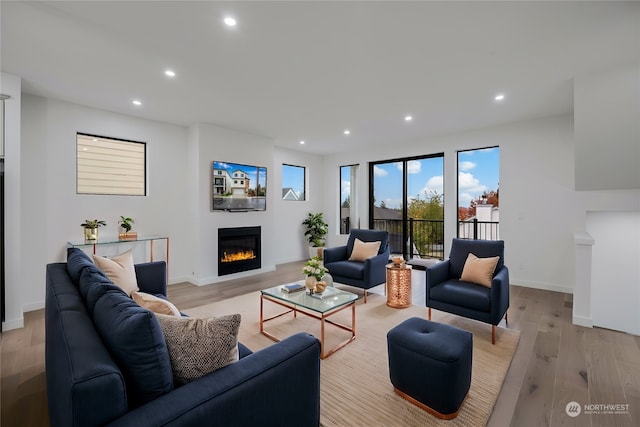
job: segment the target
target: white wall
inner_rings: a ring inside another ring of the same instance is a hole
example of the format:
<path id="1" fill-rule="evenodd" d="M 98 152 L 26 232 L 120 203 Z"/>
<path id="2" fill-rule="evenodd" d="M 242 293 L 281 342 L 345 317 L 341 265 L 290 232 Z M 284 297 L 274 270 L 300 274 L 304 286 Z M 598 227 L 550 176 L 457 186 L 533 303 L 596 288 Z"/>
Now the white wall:
<path id="1" fill-rule="evenodd" d="M 457 186 L 457 151 L 499 145 L 500 149 L 500 233 L 506 244 L 505 262 L 510 267 L 511 283 L 521 285 L 570 292 L 573 287 L 573 231 L 576 219 L 575 194 L 573 190 L 574 162 L 573 122 L 571 114 L 429 139 L 408 144 L 392 144 L 388 147 L 330 156 L 325 160 L 326 188 L 325 206 L 334 206 L 338 198 L 338 166 L 356 163 L 360 163 L 359 193 L 364 196 L 360 198 L 361 225 L 367 226 L 368 162 L 402 157 L 445 152 L 445 252 L 448 253 L 451 239 L 455 237 L 457 209 L 455 205 Z M 337 227 L 337 212 L 327 212 L 332 231 Z M 331 232 L 330 244 L 337 244 L 344 241 L 344 237 Z"/>
<path id="2" fill-rule="evenodd" d="M 169 268 L 170 279 L 186 275 L 192 248 L 180 225 L 191 216 L 187 196 L 187 177 L 184 172 L 187 161 L 187 128 L 140 119 L 50 99 L 24 95 L 22 99 L 22 131 L 20 172 L 22 183 L 20 195 L 20 214 L 23 220 L 18 229 L 21 244 L 10 244 L 9 251 L 20 251 L 20 279 L 7 284 L 7 322 L 21 322 L 22 312 L 44 307 L 45 264 L 66 260 L 66 242 L 83 240 L 80 224 L 86 219 L 100 218 L 106 220 L 108 225 L 100 230 L 102 239 L 116 238 L 119 230 L 117 220 L 122 215 L 133 217 L 138 234 L 168 236 L 171 240 L 171 252 Z M 147 167 L 148 193 L 147 197 L 76 195 L 75 170 L 76 132 L 80 132 L 147 142 Z M 118 247 L 110 251 L 120 251 L 125 249 Z"/>
<path id="3" fill-rule="evenodd" d="M 306 253 L 303 249 L 303 238 L 300 224 L 306 215 L 307 210 L 317 209 L 320 205 L 323 192 L 321 158 L 296 151 L 276 149 L 270 139 L 208 124 L 201 123 L 191 127 L 189 133 L 198 154 L 190 158 L 190 169 L 197 170 L 196 181 L 190 183 L 198 188 L 196 205 L 191 208 L 195 212 L 197 227 L 195 245 L 197 249 L 193 257 L 190 281 L 202 285 L 249 275 L 264 271 L 274 270 L 276 264 L 303 259 Z M 267 210 L 262 212 L 235 212 L 211 211 L 211 167 L 213 161 L 219 161 L 267 167 Z M 262 234 L 262 269 L 218 277 L 218 264 L 217 230 L 223 227 L 261 226 Z M 309 185 L 308 194 L 316 202 L 286 202 L 281 200 L 281 168 L 283 162 L 307 167 Z"/>
<path id="4" fill-rule="evenodd" d="M 277 214 L 274 219 L 277 241 L 287 241 L 287 243 L 273 246 L 275 262 L 279 264 L 308 258 L 309 254 L 308 247 L 309 245 L 304 235 L 305 227 L 301 224 L 309 212 L 323 212 L 326 216 L 328 211 L 335 206 L 335 201 L 328 210 L 323 203 L 326 185 L 323 172 L 323 160 L 321 156 L 275 147 L 273 166 L 275 172 L 275 198 L 274 203 Z M 283 163 L 292 165 L 305 167 L 306 179 L 306 201 L 295 201 L 281 200 L 282 178 L 281 171 Z"/>
<path id="5" fill-rule="evenodd" d="M 640 301 L 640 212 L 601 212 L 588 212 L 586 229 L 595 242 L 592 248 L 592 254 L 594 261 L 592 265 L 592 292 L 591 296 L 593 325 L 621 331 L 633 334 L 640 335 L 640 312 L 638 308 Z"/>
<path id="6" fill-rule="evenodd" d="M 626 66 L 618 67 L 588 75 L 576 77 L 574 81 L 574 105 L 576 148 L 576 190 L 601 190 L 634 189 L 640 188 L 640 109 L 640 62 Z"/>

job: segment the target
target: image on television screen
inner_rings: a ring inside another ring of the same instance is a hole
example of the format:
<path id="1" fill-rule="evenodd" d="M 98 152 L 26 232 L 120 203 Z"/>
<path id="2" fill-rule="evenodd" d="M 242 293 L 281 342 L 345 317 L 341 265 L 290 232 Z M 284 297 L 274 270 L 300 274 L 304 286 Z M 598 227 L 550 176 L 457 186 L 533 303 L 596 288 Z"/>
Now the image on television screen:
<path id="1" fill-rule="evenodd" d="M 227 162 L 212 161 L 212 210 L 231 211 L 262 211 L 266 210 L 266 188 L 267 169 L 263 167 Z"/>

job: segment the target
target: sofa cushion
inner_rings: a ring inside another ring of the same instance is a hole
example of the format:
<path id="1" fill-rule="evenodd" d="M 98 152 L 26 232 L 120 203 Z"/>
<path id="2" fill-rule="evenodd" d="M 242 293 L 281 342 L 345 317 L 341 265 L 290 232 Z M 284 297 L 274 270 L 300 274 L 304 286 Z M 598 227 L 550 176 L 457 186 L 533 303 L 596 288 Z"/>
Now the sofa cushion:
<path id="1" fill-rule="evenodd" d="M 455 279 L 451 279 L 431 288 L 429 297 L 434 300 L 479 311 L 490 312 L 491 306 L 490 289 L 481 285 L 460 281 Z"/>
<path id="2" fill-rule="evenodd" d="M 381 243 L 380 241 L 364 242 L 356 238 L 354 242 L 353 249 L 349 258 L 349 261 L 358 261 L 363 262 L 367 259 L 378 255 L 378 251 L 380 247 Z"/>
<path id="3" fill-rule="evenodd" d="M 141 307 L 130 298 L 122 292 L 107 292 L 96 302 L 93 314 L 93 318 L 95 326 L 108 349 L 121 368 L 125 377 L 129 394 L 129 404 L 134 407 L 150 401 L 172 390 L 173 386 L 173 379 L 169 355 L 160 324 L 153 313 Z"/>
<path id="4" fill-rule="evenodd" d="M 500 258 L 499 256 L 482 258 L 477 257 L 473 253 L 469 253 L 461 275 L 460 280 L 473 283 L 479 284 L 490 288 L 495 269 L 496 266 Z"/>
<path id="5" fill-rule="evenodd" d="M 74 284 L 78 285 L 82 271 L 87 267 L 91 268 L 93 271 L 100 272 L 89 256 L 85 252 L 78 248 L 73 247 L 67 249 L 67 263 L 66 265 L 67 271 Z"/>
<path id="6" fill-rule="evenodd" d="M 138 291 L 132 292 L 131 296 L 134 301 L 142 307 L 147 309 L 157 314 L 162 314 L 180 317 L 181 315 L 176 306 L 166 299 L 150 294 L 143 292 Z"/>
<path id="7" fill-rule="evenodd" d="M 237 337 L 241 318 L 240 314 L 227 315 L 215 318 L 181 318 L 159 314 L 157 316 L 165 337 L 173 370 L 175 384 L 184 384 L 208 374 L 238 360 L 238 344 Z"/>
<path id="8" fill-rule="evenodd" d="M 99 271 L 89 268 L 85 268 L 80 276 L 79 289 L 84 301 L 86 307 L 90 315 L 92 316 L 96 302 L 105 294 L 108 292 L 117 292 L 126 295 L 122 289 L 114 284 Z"/>
<path id="9" fill-rule="evenodd" d="M 133 255 L 131 249 L 119 255 L 110 258 L 94 255 L 93 258 L 95 263 L 106 275 L 112 282 L 120 287 L 129 295 L 133 292 L 138 291 L 137 279 L 133 259 Z"/>

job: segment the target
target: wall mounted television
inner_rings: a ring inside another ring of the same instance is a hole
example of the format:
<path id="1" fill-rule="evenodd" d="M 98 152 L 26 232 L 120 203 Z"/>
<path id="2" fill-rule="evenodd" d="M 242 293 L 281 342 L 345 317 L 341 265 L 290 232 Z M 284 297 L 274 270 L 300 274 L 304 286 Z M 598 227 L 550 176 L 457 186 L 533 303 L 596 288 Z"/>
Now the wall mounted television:
<path id="1" fill-rule="evenodd" d="M 213 161 L 211 173 L 211 189 L 212 211 L 244 212 L 253 211 L 266 211 L 267 177 L 267 171 L 265 167 L 218 161 Z"/>

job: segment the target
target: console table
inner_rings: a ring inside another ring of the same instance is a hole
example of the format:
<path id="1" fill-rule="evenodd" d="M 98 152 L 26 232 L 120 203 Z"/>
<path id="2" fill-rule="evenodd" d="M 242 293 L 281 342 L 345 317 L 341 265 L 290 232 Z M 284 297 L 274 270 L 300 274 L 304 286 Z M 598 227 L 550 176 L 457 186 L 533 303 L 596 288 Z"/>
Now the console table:
<path id="1" fill-rule="evenodd" d="M 150 261 L 154 262 L 154 242 L 160 240 L 165 240 L 165 259 L 168 269 L 169 257 L 169 238 L 160 236 L 150 236 L 148 237 L 139 237 L 136 239 L 119 240 L 111 239 L 95 241 L 67 242 L 70 247 L 87 247 L 92 246 L 93 254 L 96 255 L 97 249 L 98 246 L 128 243 L 132 243 L 149 242 L 150 246 Z"/>

